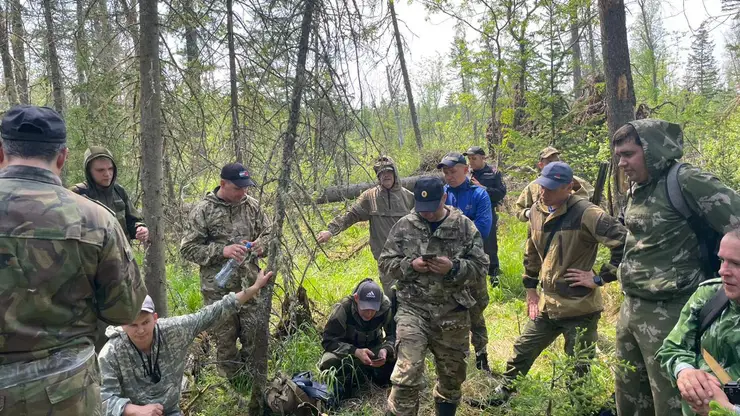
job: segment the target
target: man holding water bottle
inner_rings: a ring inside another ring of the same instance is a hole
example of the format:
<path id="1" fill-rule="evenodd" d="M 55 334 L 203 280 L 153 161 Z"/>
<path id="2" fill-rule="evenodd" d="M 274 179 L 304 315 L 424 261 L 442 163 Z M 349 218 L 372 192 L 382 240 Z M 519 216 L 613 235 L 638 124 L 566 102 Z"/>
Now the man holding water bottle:
<path id="1" fill-rule="evenodd" d="M 241 163 L 232 163 L 224 166 L 221 171 L 219 186 L 207 193 L 202 201 L 197 204 L 190 214 L 186 232 L 181 241 L 180 251 L 183 258 L 200 266 L 201 292 L 207 306 L 220 300 L 227 294 L 251 286 L 259 273 L 258 257 L 265 256 L 272 224 L 260 207 L 258 201 L 247 194 L 248 187 L 256 186 L 247 169 Z M 212 336 L 216 339 L 219 368 L 231 381 L 236 375 L 250 376 L 247 372 L 250 366 L 254 348 L 254 335 L 258 305 L 269 300 L 260 295 L 245 304 L 238 313 L 213 329 Z M 221 286 L 214 281 L 216 276 L 231 258 L 242 263 Z M 237 349 L 236 342 L 237 338 L 241 344 L 241 350 Z"/>

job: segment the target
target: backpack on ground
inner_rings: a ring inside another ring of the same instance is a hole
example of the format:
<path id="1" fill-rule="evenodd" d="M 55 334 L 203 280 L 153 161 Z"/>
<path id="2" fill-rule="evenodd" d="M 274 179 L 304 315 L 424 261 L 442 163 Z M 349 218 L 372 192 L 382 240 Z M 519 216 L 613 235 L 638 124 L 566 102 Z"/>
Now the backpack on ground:
<path id="1" fill-rule="evenodd" d="M 296 373 L 291 379 L 280 373 L 268 385 L 265 392 L 265 398 L 267 405 L 274 414 L 284 415 L 307 416 L 319 415 L 334 405 L 334 397 L 327 386 L 314 380 L 310 372 Z"/>
<path id="2" fill-rule="evenodd" d="M 700 253 L 700 262 L 703 271 L 706 278 L 711 278 L 715 276 L 719 269 L 721 262 L 717 254 L 722 235 L 714 230 L 702 215 L 693 211 L 687 203 L 679 182 L 679 176 L 680 170 L 687 164 L 679 162 L 675 162 L 668 172 L 666 180 L 666 190 L 669 202 L 673 209 L 685 218 L 698 240 Z"/>

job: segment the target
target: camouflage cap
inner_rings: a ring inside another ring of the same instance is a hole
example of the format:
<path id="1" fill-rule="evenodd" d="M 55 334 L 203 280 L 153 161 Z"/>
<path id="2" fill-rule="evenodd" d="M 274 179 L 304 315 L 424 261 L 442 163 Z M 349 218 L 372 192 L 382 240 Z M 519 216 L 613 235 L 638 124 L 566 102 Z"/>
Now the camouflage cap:
<path id="1" fill-rule="evenodd" d="M 551 156 L 560 154 L 559 150 L 551 146 L 549 146 L 545 148 L 539 153 L 539 158 L 540 160 L 548 158 Z"/>

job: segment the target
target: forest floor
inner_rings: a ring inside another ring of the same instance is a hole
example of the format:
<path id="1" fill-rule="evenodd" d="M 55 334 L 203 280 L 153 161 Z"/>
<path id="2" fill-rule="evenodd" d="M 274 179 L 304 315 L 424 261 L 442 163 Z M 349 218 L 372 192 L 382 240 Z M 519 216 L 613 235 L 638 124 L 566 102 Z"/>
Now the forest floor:
<path id="1" fill-rule="evenodd" d="M 539 357 L 528 376 L 520 381 L 517 394 L 506 406 L 482 410 L 463 403 L 458 410 L 458 415 L 583 415 L 598 414 L 598 409 L 609 406 L 609 399 L 613 392 L 615 360 L 614 356 L 615 324 L 621 296 L 618 285 L 610 284 L 605 291 L 605 309 L 600 322 L 596 359 L 592 362 L 590 374 L 576 387 L 568 381 L 575 361 L 564 354 L 562 336 Z M 321 255 L 315 264 L 306 271 L 304 285 L 311 300 L 316 327 L 304 329 L 272 345 L 271 375 L 280 372 L 291 375 L 296 372 L 309 370 L 318 375 L 317 364 L 321 356 L 320 332 L 333 305 L 350 292 L 359 280 L 368 277 L 377 278 L 376 264 L 367 245 L 368 229 L 366 224 L 358 224 L 331 240 L 324 248 L 330 258 Z M 504 370 L 506 361 L 513 351 L 512 346 L 526 323 L 524 293 L 521 283 L 523 250 L 526 237 L 526 225 L 503 213 L 499 221 L 499 255 L 503 274 L 499 288 L 489 288 L 491 302 L 485 312 L 489 335 L 488 354 L 492 371 L 499 374 Z M 205 416 L 246 414 L 249 389 L 235 389 L 218 374 L 210 356 L 196 382 L 183 394 L 182 407 L 188 409 L 188 414 Z M 194 311 L 201 305 L 197 272 L 169 269 L 171 313 L 178 314 Z M 360 415 L 384 415 L 385 401 L 389 390 L 369 385 L 353 398 L 343 401 L 339 409 L 330 413 L 341 416 Z M 499 381 L 476 369 L 469 359 L 467 379 L 463 385 L 464 399 L 483 401 L 490 397 Z M 428 354 L 426 374 L 427 382 L 421 397 L 420 415 L 434 415 L 431 391 L 436 378 L 432 359 Z M 607 260 L 608 251 L 601 249 L 597 263 Z M 274 310 L 280 310 L 280 305 L 275 301 Z"/>

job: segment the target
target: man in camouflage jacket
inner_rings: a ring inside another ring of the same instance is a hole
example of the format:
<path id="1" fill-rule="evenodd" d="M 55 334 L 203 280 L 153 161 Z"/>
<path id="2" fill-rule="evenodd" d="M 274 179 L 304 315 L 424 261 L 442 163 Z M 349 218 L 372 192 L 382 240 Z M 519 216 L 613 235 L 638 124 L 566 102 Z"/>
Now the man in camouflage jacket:
<path id="1" fill-rule="evenodd" d="M 616 281 L 616 272 L 622 258 L 627 231 L 618 221 L 587 200 L 572 194 L 573 178 L 571 167 L 561 162 L 552 162 L 545 167 L 536 183 L 544 188 L 541 196 L 531 212 L 527 256 L 524 260 L 525 273 L 523 277 L 523 283 L 527 291 L 529 321 L 514 345 L 514 355 L 507 363 L 504 394 L 508 394 L 510 383 L 521 374 L 526 374 L 540 353 L 562 333 L 565 339 L 565 353 L 574 355 L 576 338 L 583 349 L 590 347 L 597 341 L 598 323 L 603 306 L 600 286 L 607 282 Z M 609 263 L 603 265 L 598 275 L 592 272 L 600 243 L 612 250 Z M 576 368 L 577 375 L 582 375 L 588 368 L 588 364 Z M 537 293 L 541 286 L 542 296 Z M 578 339 L 578 331 L 583 331 Z"/>
<path id="2" fill-rule="evenodd" d="M 245 302 L 255 297 L 272 276 L 272 271 L 266 274 L 260 271 L 255 283 L 246 290 L 225 295 L 222 299 L 193 314 L 162 319 L 158 319 L 152 300 L 148 297 L 143 303 L 137 319 L 130 324 L 119 327 L 108 326 L 106 334 L 110 339 L 98 357 L 102 378 L 101 395 L 106 416 L 150 415 L 177 416 L 182 414 L 179 407 L 182 380 L 191 343 L 199 333 L 233 316 Z"/>
<path id="3" fill-rule="evenodd" d="M 721 278 L 707 280 L 699 285 L 682 310 L 677 324 L 665 339 L 656 356 L 679 390 L 683 399 L 683 415 L 706 414 L 709 401 L 722 395 L 715 394 L 715 387 L 719 387 L 719 381 L 702 356 L 701 349 L 706 350 L 730 376 L 734 382 L 740 378 L 740 355 L 736 347 L 740 344 L 740 334 L 737 329 L 740 322 L 740 256 L 740 226 L 725 235 L 720 244 L 719 255 L 723 260 L 719 273 Z M 720 314 L 701 335 L 699 345 L 697 345 L 697 334 L 700 328 L 700 311 L 721 289 L 725 292 L 729 301 Z"/>
<path id="4" fill-rule="evenodd" d="M 476 304 L 469 291 L 469 284 L 479 282 L 487 274 L 488 256 L 484 253 L 482 238 L 474 223 L 456 208 L 444 205 L 447 196 L 441 179 L 436 177 L 419 178 L 415 186 L 415 212 L 404 217 L 394 225 L 379 260 L 380 270 L 396 280 L 399 309 L 396 316 L 397 362 L 391 378 L 393 386 L 388 401 L 388 413 L 399 416 L 416 415 L 418 411 L 419 393 L 424 384 L 425 355 L 428 349 L 435 358 L 438 380 L 433 392 L 438 416 L 454 415 L 461 396 L 461 385 L 466 377 L 466 361 L 470 323 L 468 309 Z"/>
<path id="5" fill-rule="evenodd" d="M 0 306 L 0 415 L 48 414 L 57 416 L 100 415 L 99 377 L 93 344 L 98 318 L 114 325 L 128 323 L 135 319 L 146 294 L 146 290 L 125 235 L 112 213 L 101 205 L 65 189 L 59 177 L 68 154 L 64 121 L 56 112 L 47 107 L 17 106 L 5 113 L 0 130 L 3 141 L 0 149 Z"/>
<path id="6" fill-rule="evenodd" d="M 206 304 L 214 303 L 228 293 L 237 291 L 254 283 L 259 270 L 257 256 L 264 256 L 269 240 L 271 223 L 260 207 L 257 200 L 247 195 L 247 188 L 254 185 L 246 168 L 239 163 L 225 165 L 222 170 L 220 185 L 206 195 L 204 199 L 196 205 L 189 215 L 188 227 L 181 241 L 180 252 L 183 258 L 199 265 L 200 269 L 201 292 Z M 240 309 L 239 313 L 212 330 L 217 344 L 217 356 L 220 367 L 226 377 L 232 378 L 250 362 L 254 348 L 254 334 L 259 305 L 269 301 L 260 295 Z M 214 281 L 216 275 L 230 258 L 241 261 L 249 257 L 232 275 L 224 288 L 220 288 Z M 241 341 L 241 351 L 237 350 L 236 339 Z M 245 247 L 246 241 L 253 244 L 251 250 Z"/>
<path id="7" fill-rule="evenodd" d="M 683 139 L 680 126 L 660 120 L 646 119 L 630 122 L 614 133 L 613 150 L 626 174 L 633 183 L 624 217 L 629 233 L 626 241 L 624 258 L 617 273 L 625 295 L 621 308 L 617 329 L 617 356 L 635 367 L 637 371 L 621 371 L 616 376 L 616 405 L 620 414 L 668 416 L 681 414 L 681 402 L 679 392 L 672 384 L 671 376 L 662 369 L 654 355 L 678 320 L 683 306 L 701 282 L 712 276 L 706 276 L 700 262 L 699 241 L 685 218 L 672 207 L 667 195 L 666 179 L 668 170 L 683 154 Z M 691 211 L 699 214 L 707 226 L 722 234 L 728 226 L 740 223 L 740 196 L 711 175 L 687 164 L 679 172 L 678 181 L 687 204 Z"/>
<path id="8" fill-rule="evenodd" d="M 319 243 L 325 243 L 333 236 L 339 234 L 357 222 L 369 221 L 370 231 L 370 246 L 374 259 L 378 260 L 389 233 L 394 224 L 401 218 L 411 212 L 414 206 L 413 193 L 402 187 L 394 161 L 388 156 L 380 156 L 373 167 L 378 179 L 378 185 L 362 193 L 346 214 L 335 217 L 328 225 L 328 230 L 320 232 L 317 238 Z M 391 287 L 393 282 L 381 274 L 381 283 L 386 294 L 391 293 Z"/>
<path id="9" fill-rule="evenodd" d="M 325 351 L 318 366 L 321 371 L 335 369 L 338 379 L 341 384 L 343 397 L 351 395 L 352 389 L 366 378 L 381 386 L 388 385 L 395 363 L 395 323 L 390 300 L 383 293 L 381 288 L 370 278 L 362 280 L 351 293 L 335 305 L 326 323 L 323 334 L 322 345 Z"/>

